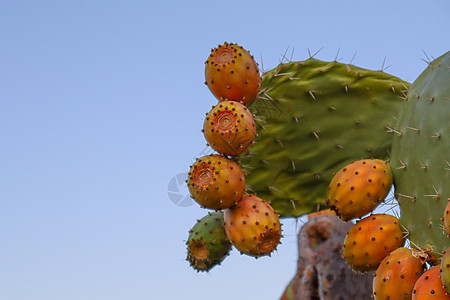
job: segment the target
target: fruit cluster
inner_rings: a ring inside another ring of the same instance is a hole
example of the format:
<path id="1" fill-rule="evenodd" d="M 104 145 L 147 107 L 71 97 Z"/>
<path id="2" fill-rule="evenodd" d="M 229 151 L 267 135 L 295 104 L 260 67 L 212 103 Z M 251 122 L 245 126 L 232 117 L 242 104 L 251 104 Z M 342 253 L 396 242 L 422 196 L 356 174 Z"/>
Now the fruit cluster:
<path id="1" fill-rule="evenodd" d="M 199 271 L 208 271 L 223 260 L 227 256 L 233 244 L 241 253 L 256 257 L 268 255 L 279 245 L 281 234 L 281 226 L 278 213 L 272 208 L 270 204 L 257 196 L 246 193 L 245 174 L 239 163 L 239 155 L 245 151 L 254 143 L 256 132 L 254 117 L 247 107 L 251 103 L 256 99 L 260 90 L 261 78 L 257 64 L 251 54 L 241 46 L 233 43 L 225 43 L 213 49 L 205 63 L 205 83 L 213 94 L 220 101 L 206 115 L 202 131 L 209 146 L 218 153 L 198 158 L 190 168 L 187 181 L 189 191 L 193 199 L 203 208 L 214 210 L 202 219 L 191 229 L 187 244 L 188 253 L 187 258 L 193 268 Z"/>
<path id="2" fill-rule="evenodd" d="M 399 219 L 394 216 L 386 214 L 371 214 L 358 221 L 348 232 L 343 245 L 343 256 L 351 267 L 358 272 L 376 271 L 373 282 L 373 294 L 375 299 L 432 299 L 450 299 L 448 292 L 449 286 L 450 256 L 448 248 L 439 265 L 434 265 L 426 271 L 426 264 L 436 264 L 436 258 L 430 250 L 414 250 L 404 247 L 406 236 Z M 375 159 L 364 159 L 349 164 L 336 173 L 330 183 L 326 196 L 326 202 L 342 220 L 347 221 L 361 217 L 373 211 L 385 198 L 391 187 L 393 180 L 391 168 L 388 163 Z M 443 218 L 445 223 L 448 216 L 448 207 Z"/>

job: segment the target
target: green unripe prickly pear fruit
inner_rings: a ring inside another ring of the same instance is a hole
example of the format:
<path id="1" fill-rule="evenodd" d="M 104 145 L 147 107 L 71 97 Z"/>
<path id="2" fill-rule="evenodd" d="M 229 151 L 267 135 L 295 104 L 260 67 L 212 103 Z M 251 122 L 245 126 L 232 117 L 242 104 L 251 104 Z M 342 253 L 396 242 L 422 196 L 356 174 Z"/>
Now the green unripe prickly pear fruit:
<path id="1" fill-rule="evenodd" d="M 231 248 L 231 244 L 227 238 L 224 227 L 223 216 L 223 212 L 213 212 L 204 217 L 191 229 L 187 243 L 187 259 L 190 263 L 192 267 L 198 271 L 208 271 L 221 262 L 229 253 Z"/>

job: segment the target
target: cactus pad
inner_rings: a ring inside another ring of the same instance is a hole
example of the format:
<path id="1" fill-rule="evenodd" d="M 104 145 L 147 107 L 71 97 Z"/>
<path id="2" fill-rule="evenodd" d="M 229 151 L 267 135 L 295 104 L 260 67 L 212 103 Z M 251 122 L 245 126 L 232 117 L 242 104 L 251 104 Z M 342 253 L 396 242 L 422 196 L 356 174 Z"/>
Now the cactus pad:
<path id="1" fill-rule="evenodd" d="M 412 244 L 419 248 L 424 248 L 429 245 L 433 247 L 436 252 L 442 252 L 450 245 L 450 239 L 446 237 L 441 219 L 450 196 L 450 115 L 450 52 L 447 53 L 433 61 L 411 86 L 408 92 L 408 97 L 400 112 L 392 149 L 391 165 L 393 169 L 396 194 L 399 201 L 402 213 L 401 223 L 407 227 Z"/>
<path id="2" fill-rule="evenodd" d="M 406 89 L 409 84 L 396 77 L 380 71 L 373 71 L 337 62 L 327 62 L 311 58 L 304 61 L 282 64 L 264 74 L 259 98 L 250 106 L 250 110 L 255 114 L 258 136 L 255 143 L 241 160 L 243 166 L 249 173 L 246 179 L 248 187 L 261 197 L 270 201 L 281 216 L 299 216 L 312 211 L 324 200 L 326 189 L 334 173 L 351 161 L 369 157 L 386 159 L 392 142 L 392 136 L 385 131 L 391 131 Z"/>

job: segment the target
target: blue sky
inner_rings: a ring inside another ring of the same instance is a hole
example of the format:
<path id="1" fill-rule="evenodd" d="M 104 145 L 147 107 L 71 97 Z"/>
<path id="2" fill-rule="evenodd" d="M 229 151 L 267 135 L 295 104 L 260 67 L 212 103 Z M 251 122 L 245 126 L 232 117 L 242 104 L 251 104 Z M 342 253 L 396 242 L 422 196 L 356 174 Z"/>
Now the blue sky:
<path id="1" fill-rule="evenodd" d="M 167 1 L 17 1 L 2 0 L 0 4 L 0 238 L 0 299 L 231 299 L 277 299 L 295 272 L 297 251 L 296 236 L 300 224 L 290 219 L 284 221 L 285 239 L 276 254 L 256 260 L 233 251 L 220 267 L 207 274 L 194 272 L 185 260 L 185 241 L 190 227 L 207 212 L 196 205 L 181 208 L 169 200 L 167 191 L 170 180 L 178 174 L 188 171 L 189 166 L 204 149 L 206 143 L 201 132 L 204 115 L 216 101 L 204 84 L 204 63 L 211 48 L 225 41 L 239 43 L 249 50 L 266 70 L 277 66 L 285 50 L 295 60 L 307 59 L 309 49 L 313 53 L 323 47 L 316 58 L 333 61 L 338 51 L 340 60 L 348 63 L 356 53 L 353 63 L 364 68 L 380 69 L 386 57 L 385 71 L 412 82 L 426 66 L 424 53 L 436 57 L 449 50 L 450 3 L 444 0 L 416 1 Z M 180 194 L 187 192 L 181 186 Z"/>

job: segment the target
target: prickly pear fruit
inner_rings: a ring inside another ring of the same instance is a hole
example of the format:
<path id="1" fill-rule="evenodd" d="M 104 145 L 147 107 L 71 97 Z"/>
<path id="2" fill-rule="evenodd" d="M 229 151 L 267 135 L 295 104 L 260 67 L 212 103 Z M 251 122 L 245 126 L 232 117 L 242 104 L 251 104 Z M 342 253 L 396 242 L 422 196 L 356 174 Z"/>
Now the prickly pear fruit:
<path id="1" fill-rule="evenodd" d="M 403 245 L 405 241 L 399 220 L 394 216 L 383 214 L 375 214 L 362 219 L 356 223 L 349 231 L 344 242 L 344 246 L 343 255 L 352 268 L 359 271 L 367 271 L 374 270 L 378 267 L 380 263 L 389 253 Z"/>
<path id="2" fill-rule="evenodd" d="M 449 200 L 447 205 L 444 211 L 443 221 L 444 223 L 444 228 L 449 238 L 450 236 L 450 200 Z"/>
<path id="3" fill-rule="evenodd" d="M 441 278 L 440 277 L 439 266 L 434 266 L 421 275 L 414 285 L 413 291 L 412 300 L 450 300 L 450 295 L 446 291 L 442 284 Z"/>
<path id="4" fill-rule="evenodd" d="M 244 194 L 242 198 L 237 205 L 229 209 L 225 210 L 224 214 L 225 228 L 228 238 L 235 247 L 243 253 L 256 257 L 268 255 L 276 248 L 279 243 L 281 235 L 281 226 L 278 215 L 272 208 L 269 203 L 253 195 L 248 194 Z"/>
<path id="5" fill-rule="evenodd" d="M 245 175 L 238 163 L 232 160 L 219 155 L 212 154 L 200 158 L 192 165 L 188 174 L 188 188 L 191 195 L 201 206 L 217 210 L 229 208 L 240 200 L 245 190 Z"/>
<path id="6" fill-rule="evenodd" d="M 190 263 L 192 267 L 198 271 L 208 271 L 221 262 L 228 254 L 231 249 L 231 244 L 228 239 L 225 232 L 223 218 L 223 212 L 213 212 L 199 220 L 189 232 L 189 237 L 187 243 L 187 251 L 188 249 L 187 259 Z"/>
<path id="7" fill-rule="evenodd" d="M 386 256 L 380 264 L 375 274 L 373 282 L 373 293 L 375 300 L 396 299 L 411 299 L 412 291 L 416 280 L 421 276 L 424 271 L 423 261 L 418 257 L 413 255 L 412 250 L 404 247 L 400 247 Z"/>
<path id="8" fill-rule="evenodd" d="M 216 105 L 212 109 L 207 115 L 204 122 L 203 129 L 204 135 L 209 145 L 215 150 L 224 155 L 236 156 L 247 150 L 254 140 L 256 135 L 256 129 L 254 120 L 252 115 L 245 105 L 233 101 L 223 101 Z"/>
<path id="9" fill-rule="evenodd" d="M 450 294 L 450 246 L 446 251 L 444 255 L 441 260 L 440 267 L 440 274 L 442 282 L 448 293 L 449 292 Z"/>
<path id="10" fill-rule="evenodd" d="M 259 92 L 261 83 L 261 78 L 259 73 L 258 66 L 252 55 L 241 46 L 233 43 L 225 43 L 213 49 L 212 48 L 211 53 L 205 63 L 205 83 L 214 95 L 219 101 L 230 100 L 241 102 L 246 106 L 255 100 Z"/>
<path id="11" fill-rule="evenodd" d="M 336 213 L 340 217 L 346 222 L 354 218 L 361 217 L 375 209 L 381 201 L 383 201 L 391 188 L 393 179 L 392 172 L 388 163 L 377 159 L 364 159 L 352 163 L 339 170 L 333 177 L 327 191 L 326 198 L 326 202 Z"/>

